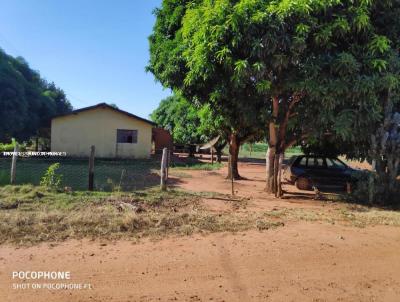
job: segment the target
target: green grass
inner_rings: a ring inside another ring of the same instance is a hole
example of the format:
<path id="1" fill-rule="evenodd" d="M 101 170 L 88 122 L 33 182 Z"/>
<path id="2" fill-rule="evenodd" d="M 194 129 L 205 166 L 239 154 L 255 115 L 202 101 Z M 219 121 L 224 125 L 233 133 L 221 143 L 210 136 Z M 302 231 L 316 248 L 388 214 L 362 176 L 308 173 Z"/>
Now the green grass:
<path id="1" fill-rule="evenodd" d="M 268 149 L 268 145 L 265 143 L 256 143 L 252 144 L 246 143 L 241 146 L 239 154 L 239 158 L 250 158 L 265 159 L 265 156 Z M 284 156 L 288 158 L 294 155 L 297 155 L 302 154 L 301 148 L 299 147 L 288 148 Z"/>
<path id="2" fill-rule="evenodd" d="M 188 235 L 197 232 L 219 232 L 226 231 L 235 232 L 247 230 L 253 228 L 266 229 L 280 225 L 269 221 L 264 217 L 256 217 L 252 214 L 246 215 L 234 215 L 234 213 L 216 213 L 205 210 L 201 203 L 201 198 L 210 198 L 219 194 L 207 193 L 195 193 L 171 190 L 167 192 L 152 189 L 133 193 L 86 192 L 59 193 L 30 185 L 22 186 L 7 186 L 0 188 L 0 244 L 8 243 L 20 245 L 30 245 L 42 242 L 56 242 L 68 239 L 94 238 L 107 239 L 137 239 L 145 236 L 162 237 L 169 234 Z M 229 195 L 224 199 L 229 203 Z"/>
<path id="3" fill-rule="evenodd" d="M 187 163 L 174 163 L 171 167 L 172 169 L 187 170 L 204 170 L 208 171 L 217 170 L 223 167 L 223 163 L 219 163 L 215 162 L 214 164 L 208 163 L 196 162 L 198 163 L 191 163 L 193 164 Z"/>
<path id="4" fill-rule="evenodd" d="M 89 192 L 81 191 L 67 193 L 52 191 L 45 188 L 31 185 L 13 186 L 8 185 L 0 188 L 0 244 L 32 245 L 42 242 L 57 242 L 69 239 L 128 239 L 135 240 L 144 237 L 162 238 L 170 234 L 181 235 L 189 235 L 194 233 L 223 232 L 236 232 L 250 230 L 264 231 L 285 226 L 288 221 L 300 221 L 350 225 L 356 227 L 365 227 L 371 225 L 383 225 L 400 226 L 400 212 L 385 210 L 350 204 L 341 204 L 328 210 L 324 207 L 314 208 L 283 208 L 266 211 L 252 210 L 246 199 L 241 200 L 233 199 L 229 196 L 210 192 L 199 193 L 175 190 L 164 192 L 157 189 L 149 189 L 130 193 L 114 192 Z M 202 201 L 208 198 L 220 200 L 230 206 L 231 211 L 217 212 L 209 209 Z"/>
<path id="5" fill-rule="evenodd" d="M 126 160 L 120 159 L 116 160 L 96 159 L 94 171 L 95 176 L 94 181 L 95 190 L 102 191 L 132 191 L 145 189 L 154 187 L 159 185 L 159 177 L 160 161 L 155 159 L 138 159 Z M 60 167 L 56 172 L 62 175 L 62 187 L 70 187 L 74 190 L 87 190 L 88 186 L 88 159 L 83 159 L 61 158 L 56 159 L 52 158 L 45 159 L 41 158 L 18 158 L 17 162 L 16 185 L 28 184 L 39 185 L 41 179 L 50 165 L 57 162 L 60 163 Z M 211 164 L 201 162 L 195 159 L 188 159 L 182 162 L 177 162 L 172 164 L 171 168 L 194 170 L 213 170 L 222 168 L 222 164 L 218 163 Z M 9 184 L 10 180 L 11 158 L 0 158 L 0 186 Z"/>
<path id="6" fill-rule="evenodd" d="M 203 162 L 198 159 L 199 158 L 193 158 L 187 157 L 184 161 L 180 160 L 176 160 L 171 162 L 170 167 L 173 170 L 205 170 L 209 171 L 213 170 L 217 170 L 223 167 L 223 163 L 219 163 L 215 161 L 213 165 L 209 162 Z"/>
<path id="7" fill-rule="evenodd" d="M 95 159 L 95 171 L 94 184 L 96 190 L 107 191 L 112 191 L 118 189 L 127 191 L 141 189 L 156 186 L 159 182 L 158 170 L 160 165 L 159 161 L 153 160 L 111 160 Z M 84 159 L 69 159 L 61 158 L 55 159 L 51 158 L 47 159 L 37 158 L 18 158 L 17 163 L 16 184 L 28 184 L 39 185 L 40 181 L 48 167 L 52 164 L 56 162 L 60 163 L 60 167 L 56 172 L 62 175 L 62 186 L 72 187 L 73 190 L 86 190 L 88 186 L 88 160 Z M 2 158 L 0 161 L 0 185 L 4 185 L 9 184 L 10 178 L 11 158 Z"/>

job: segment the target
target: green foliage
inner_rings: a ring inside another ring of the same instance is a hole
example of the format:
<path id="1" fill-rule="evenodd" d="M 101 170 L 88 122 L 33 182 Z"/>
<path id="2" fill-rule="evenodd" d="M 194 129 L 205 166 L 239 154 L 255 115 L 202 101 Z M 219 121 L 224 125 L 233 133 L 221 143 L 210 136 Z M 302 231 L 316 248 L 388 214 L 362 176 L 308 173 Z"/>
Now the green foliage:
<path id="1" fill-rule="evenodd" d="M 15 146 L 16 142 L 14 138 L 13 138 L 11 142 L 12 143 L 6 144 L 1 144 L 0 142 L 0 152 L 10 152 L 14 151 Z"/>
<path id="2" fill-rule="evenodd" d="M 0 49 L 0 141 L 5 142 L 9 142 L 13 136 L 18 140 L 23 141 L 36 134 L 40 128 L 49 127 L 51 118 L 55 115 L 69 112 L 72 108 L 63 91 L 55 86 L 54 83 L 49 83 L 40 77 L 39 73 L 31 69 L 26 61 L 22 57 L 13 58 Z"/>
<path id="3" fill-rule="evenodd" d="M 180 91 L 192 101 L 209 104 L 211 110 L 222 115 L 226 124 L 234 130 L 251 129 L 254 134 L 266 125 L 265 121 L 271 121 L 271 98 L 279 101 L 279 112 L 277 118 L 272 121 L 283 135 L 277 145 L 286 144 L 307 137 L 312 143 L 328 136 L 335 138 L 340 144 L 338 150 L 332 150 L 361 158 L 373 157 L 385 166 L 384 159 L 398 154 L 395 148 L 377 147 L 373 152 L 371 137 L 375 135 L 380 138 L 390 137 L 385 124 L 395 110 L 399 111 L 400 92 L 400 17 L 400 1 L 301 0 L 297 1 L 284 0 L 276 1 L 252 0 L 186 1 L 164 0 L 162 6 L 156 13 L 157 21 L 150 41 L 151 59 L 149 68 L 163 85 Z M 292 104 L 298 95 L 301 101 Z M 326 150 L 326 146 L 314 146 Z M 386 145 L 391 146 L 392 137 Z"/>
<path id="4" fill-rule="evenodd" d="M 17 140 L 16 142 L 15 138 L 12 138 L 10 143 L 0 143 L 0 152 L 13 152 L 16 144 L 17 144 Z M 19 144 L 19 151 L 25 151 L 26 149 L 26 145 L 24 144 Z"/>
<path id="5" fill-rule="evenodd" d="M 60 165 L 59 163 L 55 163 L 51 165 L 50 165 L 42 178 L 40 182 L 40 185 L 51 189 L 58 189 L 60 186 L 62 182 L 62 175 L 57 173 L 58 168 L 59 170 Z"/>
<path id="6" fill-rule="evenodd" d="M 220 128 L 221 119 L 218 117 L 214 118 L 211 111 L 207 105 L 196 107 L 194 105 L 178 94 L 173 95 L 161 101 L 158 108 L 154 110 L 150 118 L 160 126 L 170 131 L 176 143 L 184 144 L 193 143 L 191 144 L 203 143 L 217 136 L 222 132 Z"/>
<path id="7" fill-rule="evenodd" d="M 257 135 L 262 123 L 263 112 L 255 104 L 261 104 L 261 98 L 248 94 L 250 87 L 255 84 L 248 78 L 248 71 L 253 68 L 245 58 L 233 57 L 231 46 L 220 42 L 224 39 L 224 35 L 230 32 L 227 27 L 235 28 L 239 24 L 234 15 L 227 19 L 223 9 L 227 5 L 226 1 L 217 1 L 218 10 L 212 10 L 210 1 L 187 1 L 165 0 L 155 12 L 157 19 L 150 39 L 150 60 L 148 68 L 163 85 L 181 93 L 185 98 L 198 107 L 199 103 L 207 106 L 205 110 L 209 111 L 215 121 L 217 118 L 226 135 L 234 132 L 243 140 L 252 135 Z M 268 88 L 268 82 L 259 85 L 259 89 L 264 90 Z M 212 24 L 213 18 L 220 17 L 219 22 Z"/>

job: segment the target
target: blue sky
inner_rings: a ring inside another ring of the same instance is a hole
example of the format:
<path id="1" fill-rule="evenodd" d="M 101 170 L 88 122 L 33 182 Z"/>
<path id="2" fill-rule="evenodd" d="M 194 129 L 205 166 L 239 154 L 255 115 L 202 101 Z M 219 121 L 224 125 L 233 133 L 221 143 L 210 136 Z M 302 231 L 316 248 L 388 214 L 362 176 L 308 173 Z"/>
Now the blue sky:
<path id="1" fill-rule="evenodd" d="M 158 105 L 159 101 L 169 95 L 171 91 L 163 89 L 161 85 L 155 82 L 153 75 L 144 71 L 149 58 L 147 37 L 150 35 L 155 19 L 151 11 L 160 4 L 162 0 L 0 0 L 0 45 L 8 54 L 24 57 L 33 69 L 38 70 L 43 77 L 54 82 L 65 91 L 74 108 L 86 107 L 101 102 L 114 103 L 122 109 L 146 118 Z"/>

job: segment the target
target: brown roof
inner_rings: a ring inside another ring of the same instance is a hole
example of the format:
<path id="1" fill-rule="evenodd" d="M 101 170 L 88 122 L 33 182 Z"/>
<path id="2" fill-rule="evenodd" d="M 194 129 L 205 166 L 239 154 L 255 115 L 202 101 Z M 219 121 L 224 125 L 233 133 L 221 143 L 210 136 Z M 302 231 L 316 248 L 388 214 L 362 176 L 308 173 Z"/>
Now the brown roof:
<path id="1" fill-rule="evenodd" d="M 66 114 L 55 116 L 54 118 L 62 117 L 77 114 L 81 112 L 87 111 L 99 108 L 107 108 L 115 111 L 125 115 L 129 117 L 137 119 L 150 124 L 153 126 L 157 126 L 157 124 L 149 120 L 140 117 L 125 111 L 119 109 L 105 103 L 99 103 L 99 104 L 71 111 L 71 112 Z"/>

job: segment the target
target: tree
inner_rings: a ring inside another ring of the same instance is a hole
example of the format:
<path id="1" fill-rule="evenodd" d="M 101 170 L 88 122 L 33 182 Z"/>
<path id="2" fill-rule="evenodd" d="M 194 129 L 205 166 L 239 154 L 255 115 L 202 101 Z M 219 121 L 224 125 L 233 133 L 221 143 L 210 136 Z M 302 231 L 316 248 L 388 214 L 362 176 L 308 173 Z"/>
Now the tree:
<path id="1" fill-rule="evenodd" d="M 181 144 L 197 144 L 202 142 L 201 134 L 198 130 L 200 123 L 200 119 L 197 112 L 197 109 L 183 97 L 178 95 L 173 95 L 161 101 L 158 108 L 154 110 L 151 116 L 152 120 L 162 127 L 170 131 L 175 142 Z"/>
<path id="2" fill-rule="evenodd" d="M 239 81 L 231 81 L 231 76 L 222 70 L 216 70 L 212 77 L 205 78 L 200 73 L 194 74 L 190 65 L 194 61 L 190 53 L 190 39 L 183 36 L 184 29 L 183 25 L 185 14 L 200 5 L 203 1 L 186 1 L 164 0 L 161 8 L 155 11 L 157 19 L 150 39 L 150 60 L 148 68 L 163 85 L 178 91 L 189 100 L 195 104 L 208 105 L 213 115 L 222 117 L 224 124 L 224 133 L 229 133 L 229 145 L 230 159 L 228 177 L 240 178 L 237 163 L 240 144 L 255 135 L 259 135 L 259 122 L 264 114 L 253 105 L 261 100 L 248 93 L 253 83 L 250 81 L 239 83 Z M 213 66 L 203 60 L 204 66 Z"/>
<path id="3" fill-rule="evenodd" d="M 398 17 L 400 10 L 400 3 L 395 1 L 370 1 L 350 2 L 342 1 L 338 5 L 334 5 L 324 14 L 318 15 L 320 27 L 311 27 L 307 35 L 315 38 L 310 41 L 320 40 L 308 60 L 304 61 L 303 88 L 310 100 L 323 102 L 325 110 L 319 112 L 319 118 L 315 120 L 324 128 L 330 128 L 333 134 L 349 148 L 341 148 L 342 153 L 360 158 L 367 158 L 376 169 L 376 176 L 370 179 L 370 201 L 392 202 L 396 200 L 400 191 L 398 179 L 400 148 L 398 118 L 400 91 L 400 58 L 399 54 L 400 40 L 400 21 Z M 316 115 L 318 107 L 312 110 Z"/>
<path id="4" fill-rule="evenodd" d="M 296 104 L 304 97 L 302 91 L 297 89 L 296 84 L 300 81 L 301 59 L 305 55 L 304 46 L 294 28 L 296 24 L 293 20 L 285 20 L 285 11 L 289 9 L 275 1 L 226 1 L 204 1 L 188 10 L 182 24 L 183 45 L 187 46 L 183 54 L 187 61 L 188 70 L 184 82 L 183 90 L 198 90 L 198 95 L 205 91 L 209 92 L 206 96 L 225 109 L 232 115 L 245 107 L 255 121 L 260 113 L 259 121 L 265 123 L 259 127 L 266 133 L 269 144 L 267 159 L 267 191 L 278 193 L 278 170 L 284 151 L 303 137 L 302 125 L 294 126 Z M 282 4 L 291 3 L 283 0 Z"/>
<path id="5" fill-rule="evenodd" d="M 375 2 L 369 1 L 222 1 L 204 1 L 188 10 L 183 20 L 183 44 L 188 46 L 183 53 L 187 60 L 188 71 L 184 82 L 191 90 L 193 84 L 211 85 L 212 94 L 220 95 L 222 87 L 233 88 L 223 80 L 229 78 L 244 90 L 231 89 L 236 95 L 241 91 L 246 91 L 254 99 L 259 95 L 264 96 L 269 119 L 268 125 L 267 190 L 281 195 L 277 177 L 280 159 L 287 148 L 303 139 L 318 135 L 326 136 L 331 132 L 345 140 L 349 133 L 354 138 L 359 131 L 366 135 L 376 130 L 379 115 L 388 110 L 388 105 L 396 100 L 394 91 L 397 86 L 399 72 L 394 62 L 398 59 L 398 46 L 391 47 L 391 41 L 397 39 L 392 45 L 398 45 L 399 34 L 396 17 L 398 2 L 386 1 Z M 389 154 L 380 152 L 375 157 L 390 159 Z M 392 176 L 397 172 L 397 161 L 393 160 Z M 391 101 L 385 101 L 387 95 L 389 90 Z M 386 119 L 394 114 L 388 112 Z"/>
<path id="6" fill-rule="evenodd" d="M 214 116 L 208 105 L 196 107 L 179 94 L 175 94 L 161 101 L 158 108 L 154 110 L 150 118 L 160 126 L 170 131 L 175 142 L 181 144 L 200 144 L 205 143 L 218 136 L 222 137 L 216 147 L 218 159 L 221 160 L 222 150 L 226 144 L 226 135 L 223 130 L 223 119 L 219 116 Z"/>
<path id="7" fill-rule="evenodd" d="M 155 29 L 153 49 L 154 57 L 164 61 L 155 64 L 154 72 L 169 86 L 180 90 L 186 95 L 190 95 L 195 101 L 207 103 L 223 114 L 225 119 L 232 118 L 232 124 L 241 125 L 232 131 L 258 125 L 248 120 L 267 120 L 264 126 L 269 145 L 267 157 L 267 190 L 279 196 L 281 192 L 277 176 L 283 154 L 287 148 L 304 140 L 334 136 L 349 145 L 366 146 L 383 139 L 385 147 L 377 143 L 367 150 L 368 156 L 384 168 L 376 168 L 379 175 L 391 169 L 392 184 L 398 184 L 393 180 L 398 162 L 393 147 L 395 127 L 394 109 L 398 101 L 398 70 L 397 66 L 399 45 L 399 1 L 306 0 L 298 1 L 232 0 L 200 1 L 163 1 L 163 7 L 169 9 L 159 11 L 167 31 Z M 342 152 L 361 155 L 363 151 L 354 149 Z M 165 62 L 168 49 L 172 55 Z"/>
<path id="8" fill-rule="evenodd" d="M 23 58 L 13 58 L 0 49 L 0 141 L 9 142 L 13 137 L 19 140 L 25 140 L 38 133 L 41 128 L 49 127 L 51 118 L 55 115 L 69 112 L 72 108 L 63 91 L 55 86 L 54 83 L 48 83 L 40 77 L 39 73 L 32 70 Z"/>

